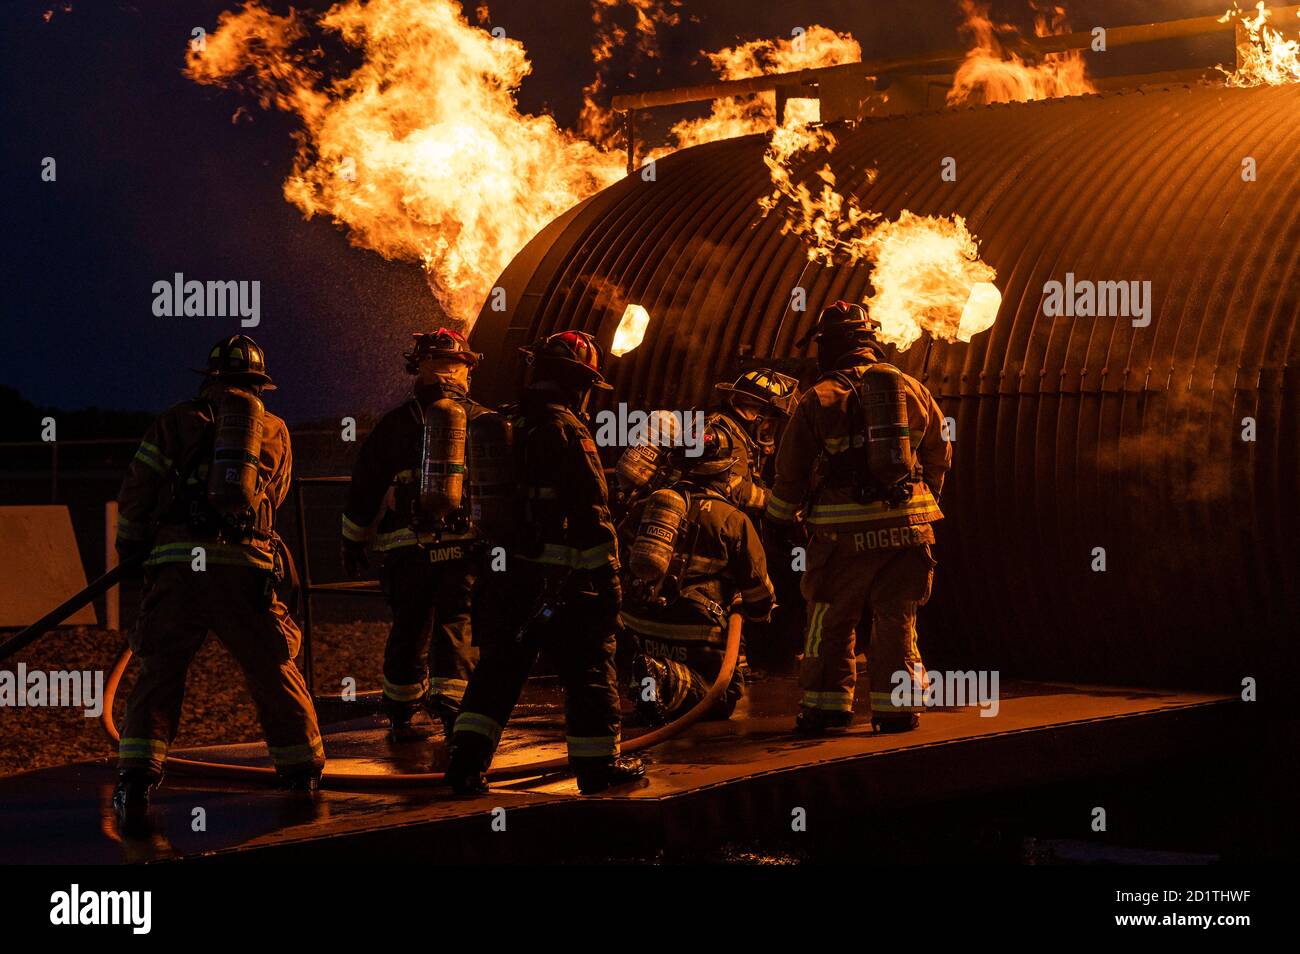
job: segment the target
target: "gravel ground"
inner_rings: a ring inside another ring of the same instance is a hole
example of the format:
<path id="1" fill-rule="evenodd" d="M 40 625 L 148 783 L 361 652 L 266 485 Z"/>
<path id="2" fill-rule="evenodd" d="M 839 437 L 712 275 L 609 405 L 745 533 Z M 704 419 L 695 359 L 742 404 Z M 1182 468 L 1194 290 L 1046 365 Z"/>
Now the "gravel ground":
<path id="1" fill-rule="evenodd" d="M 86 718 L 81 708 L 0 708 L 0 775 L 112 755 L 115 751 L 95 718 Z M 219 641 L 210 637 L 190 667 L 184 710 L 176 745 L 186 745 L 259 740 L 260 728 L 237 665 Z M 383 644 L 388 630 L 385 623 L 363 622 L 347 624 L 319 624 L 314 629 L 317 689 L 337 685 L 345 675 L 356 678 L 358 691 L 380 688 Z M 102 670 L 105 676 L 125 646 L 125 634 L 99 629 L 77 627 L 55 631 L 0 667 L 14 672 L 19 661 L 25 663 L 28 670 Z M 129 667 L 118 692 L 115 716 L 119 727 L 124 717 L 125 702 L 138 668 Z"/>

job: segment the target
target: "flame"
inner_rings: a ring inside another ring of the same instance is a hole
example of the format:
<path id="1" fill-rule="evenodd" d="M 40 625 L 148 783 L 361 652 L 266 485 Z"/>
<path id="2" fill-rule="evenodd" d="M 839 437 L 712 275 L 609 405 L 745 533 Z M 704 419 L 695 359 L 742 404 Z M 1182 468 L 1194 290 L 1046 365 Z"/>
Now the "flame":
<path id="1" fill-rule="evenodd" d="M 734 80 L 861 61 L 861 47 L 852 36 L 813 24 L 801 35 L 789 38 L 760 39 L 706 54 L 720 80 Z M 676 123 L 669 132 L 673 146 L 660 151 L 657 155 L 708 142 L 772 130 L 776 120 L 776 97 L 770 92 L 751 96 L 714 100 L 709 116 Z M 811 123 L 819 120 L 819 103 L 817 99 L 795 98 L 787 101 L 785 115 L 786 125 Z"/>
<path id="2" fill-rule="evenodd" d="M 991 327 L 995 322 L 1002 300 L 1001 292 L 993 283 L 980 281 L 973 286 L 966 304 L 963 309 L 956 334 L 957 340 L 968 341 L 976 334 Z"/>
<path id="3" fill-rule="evenodd" d="M 872 282 L 876 293 L 864 303 L 872 316 L 882 324 L 882 340 L 905 350 L 925 332 L 944 341 L 965 341 L 994 324 L 1001 295 L 991 284 L 997 272 L 979 258 L 978 244 L 961 216 L 942 217 L 920 216 L 904 209 L 897 220 L 883 223 L 873 229 L 866 239 L 868 257 L 873 261 Z M 997 305 L 989 306 L 996 294 Z"/>
<path id="4" fill-rule="evenodd" d="M 660 0 L 591 0 L 595 37 L 592 48 L 593 62 L 596 68 L 595 78 L 583 89 L 584 99 L 578 122 L 578 132 L 586 139 L 608 149 L 616 148 L 621 134 L 618 115 L 611 110 L 605 101 L 612 61 L 616 51 L 626 47 L 629 34 L 637 41 L 629 48 L 632 65 L 659 58 L 658 35 L 660 27 L 676 27 L 682 18 L 676 11 L 683 0 L 667 0 L 667 6 L 661 5 Z M 617 14 L 625 8 L 629 8 L 634 20 L 630 27 L 618 21 Z M 629 79 L 635 75 L 635 70 L 628 70 Z"/>
<path id="5" fill-rule="evenodd" d="M 989 4 L 980 0 L 958 0 L 965 19 L 963 29 L 973 37 L 975 44 L 957 70 L 947 98 L 947 104 L 1019 102 L 1093 93 L 1097 91 L 1086 76 L 1086 65 L 1079 51 L 1045 54 L 1037 64 L 1030 65 L 1012 49 L 1020 39 L 1019 31 L 1011 24 L 994 24 L 989 15 Z M 1035 10 L 1035 33 L 1040 37 L 1068 32 L 1064 6 L 1052 6 L 1045 11 L 1030 0 Z"/>
<path id="6" fill-rule="evenodd" d="M 650 315 L 644 307 L 638 304 L 628 304 L 616 330 L 610 352 L 612 356 L 619 357 L 633 350 L 641 344 L 650 321 Z"/>
<path id="7" fill-rule="evenodd" d="M 776 130 L 764 157 L 773 183 L 773 192 L 759 201 L 765 216 L 779 208 L 784 212 L 781 233 L 794 235 L 806 244 L 808 260 L 826 265 L 867 263 L 875 292 L 864 304 L 881 324 L 881 340 L 905 350 L 926 332 L 939 339 L 967 341 L 993 324 L 1002 298 L 993 283 L 997 272 L 979 258 L 978 243 L 961 217 L 921 216 L 904 209 L 895 221 L 862 206 L 855 195 L 840 192 L 831 166 L 825 164 L 812 175 L 819 184 L 815 189 L 794 180 L 793 169 L 803 155 L 834 150 L 835 136 L 823 129 L 787 125 Z M 877 174 L 873 168 L 866 173 L 866 182 L 873 182 Z"/>
<path id="8" fill-rule="evenodd" d="M 878 213 L 862 209 L 854 195 L 845 196 L 836 189 L 836 178 L 828 163 L 813 174 L 820 184 L 815 192 L 805 182 L 795 183 L 792 170 L 802 154 L 833 150 L 837 143 L 833 134 L 825 129 L 788 123 L 774 131 L 764 157 L 773 185 L 773 191 L 758 201 L 765 217 L 780 206 L 786 211 L 781 233 L 794 235 L 806 243 L 809 260 L 830 266 L 840 257 L 854 263 L 867 255 L 862 239 L 881 217 Z M 866 173 L 868 183 L 874 182 L 877 172 L 873 168 Z"/>
<path id="9" fill-rule="evenodd" d="M 624 176 L 624 159 L 559 128 L 552 117 L 520 114 L 514 92 L 532 68 L 521 42 L 469 24 L 456 0 L 344 0 L 317 17 L 315 25 L 355 51 L 360 63 L 346 75 L 326 76 L 318 67 L 321 51 L 301 51 L 310 44 L 308 14 L 275 15 L 255 2 L 222 14 L 204 49 L 188 52 L 186 74 L 198 83 L 249 88 L 263 105 L 295 114 L 303 123 L 292 172 L 284 184 L 284 195 L 308 216 L 327 215 L 347 230 L 352 243 L 391 258 L 421 263 L 438 304 L 452 322 L 468 328 L 503 268 L 535 233 L 566 209 Z"/>
<path id="10" fill-rule="evenodd" d="M 1238 8 L 1235 0 L 1232 7 L 1218 22 L 1238 21 L 1245 32 L 1247 43 L 1238 47 L 1238 68 L 1232 72 L 1219 68 L 1225 74 L 1227 87 L 1251 87 L 1265 85 L 1281 85 L 1300 81 L 1300 41 L 1285 39 L 1280 32 L 1267 23 L 1272 15 L 1262 0 L 1257 3 L 1255 15 L 1251 16 Z"/>

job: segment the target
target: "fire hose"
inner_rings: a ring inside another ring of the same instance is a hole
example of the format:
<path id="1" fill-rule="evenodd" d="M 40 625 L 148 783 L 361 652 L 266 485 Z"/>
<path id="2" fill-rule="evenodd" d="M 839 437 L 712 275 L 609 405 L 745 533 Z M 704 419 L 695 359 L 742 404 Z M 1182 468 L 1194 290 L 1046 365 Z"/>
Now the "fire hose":
<path id="1" fill-rule="evenodd" d="M 743 620 L 734 612 L 728 620 L 725 654 L 719 674 L 701 701 L 673 722 L 631 739 L 623 747 L 624 752 L 640 751 L 660 744 L 679 735 L 702 719 L 727 690 L 738 662 Z M 214 778 L 271 781 L 276 779 L 275 769 L 197 760 L 180 757 L 168 757 L 166 765 L 182 773 Z M 417 773 L 394 776 L 348 773 L 327 773 L 321 778 L 324 788 L 357 789 L 398 787 L 443 781 L 444 773 Z M 121 738 L 113 717 L 113 706 L 117 689 L 133 654 L 128 647 L 120 656 L 107 677 L 100 723 L 108 737 L 116 744 Z M 568 758 L 559 757 L 520 765 L 493 768 L 487 773 L 490 778 L 514 778 L 568 771 Z"/>
<path id="2" fill-rule="evenodd" d="M 673 722 L 629 740 L 623 748 L 624 753 L 651 748 L 679 735 L 702 719 L 727 690 L 738 662 L 743 620 L 737 612 L 728 617 L 726 646 L 721 671 L 701 701 Z M 95 580 L 80 592 L 0 645 L 0 662 L 34 642 L 65 618 L 120 581 L 122 576 L 143 562 L 145 556 L 141 555 L 124 561 Z M 170 757 L 166 764 L 182 773 L 214 778 L 269 781 L 276 779 L 275 769 Z M 401 787 L 416 783 L 435 783 L 443 781 L 444 773 L 416 773 L 397 776 L 326 772 L 321 782 L 326 787 L 348 789 Z M 116 693 L 133 653 L 128 647 L 116 661 L 106 680 L 101 721 L 105 733 L 115 745 L 121 739 L 112 714 Z M 569 770 L 567 757 L 558 757 L 519 765 L 494 768 L 487 773 L 492 778 L 526 777 Z"/>

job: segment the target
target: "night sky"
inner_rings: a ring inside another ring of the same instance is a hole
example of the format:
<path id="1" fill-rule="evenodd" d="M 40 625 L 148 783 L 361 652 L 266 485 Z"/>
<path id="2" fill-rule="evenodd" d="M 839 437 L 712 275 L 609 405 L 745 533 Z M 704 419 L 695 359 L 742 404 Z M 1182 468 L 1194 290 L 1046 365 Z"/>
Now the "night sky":
<path id="1" fill-rule="evenodd" d="M 237 318 L 155 318 L 151 286 L 180 270 L 187 278 L 261 280 L 262 324 L 250 331 L 267 350 L 270 368 L 280 387 L 268 406 L 295 422 L 380 410 L 408 386 L 399 355 L 412 330 L 431 324 L 432 300 L 420 269 L 356 248 L 324 217 L 307 222 L 281 195 L 281 185 L 293 157 L 293 118 L 262 110 L 240 93 L 196 85 L 180 73 L 191 28 L 215 29 L 217 14 L 235 3 L 200 0 L 72 0 L 72 4 L 10 0 L 4 4 L 0 67 L 4 74 L 4 344 L 0 351 L 0 381 L 39 406 L 157 411 L 194 391 L 194 375 L 212 341 L 240 330 Z M 617 89 L 651 89 L 704 81 L 712 75 L 698 52 L 762 37 L 789 36 L 793 26 L 816 23 L 855 35 L 867 58 L 958 46 L 954 0 L 876 0 L 685 0 L 683 24 L 661 37 L 663 57 L 656 72 L 613 84 Z M 491 21 L 524 42 L 535 68 L 519 93 L 524 111 L 551 110 L 562 125 L 572 125 L 591 74 L 589 0 L 494 0 Z M 1068 5 L 1075 29 L 1220 13 L 1228 0 L 1076 0 Z M 1089 66 L 1097 74 L 1142 72 L 1188 65 L 1182 53 L 1166 48 L 1117 50 Z M 1026 0 L 1001 1 L 994 13 L 1025 23 Z M 41 182 L 41 160 L 57 159 L 57 182 Z M 240 105 L 252 108 L 253 122 L 230 122 Z M 298 10 L 322 9 L 329 4 L 304 2 Z"/>

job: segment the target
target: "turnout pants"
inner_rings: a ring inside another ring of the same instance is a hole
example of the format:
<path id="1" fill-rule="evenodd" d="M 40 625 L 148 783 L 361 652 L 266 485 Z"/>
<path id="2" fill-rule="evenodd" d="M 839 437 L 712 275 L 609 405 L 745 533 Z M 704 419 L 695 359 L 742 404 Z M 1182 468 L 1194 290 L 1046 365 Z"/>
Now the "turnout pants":
<path id="1" fill-rule="evenodd" d="M 924 688 L 924 669 L 917 643 L 916 610 L 929 599 L 935 564 L 928 543 L 891 549 L 864 549 L 862 533 L 842 532 L 834 535 L 818 533 L 808 545 L 808 562 L 801 589 L 807 602 L 807 621 L 800 673 L 803 707 L 833 711 L 853 711 L 856 678 L 855 647 L 857 627 L 872 622 L 867 658 L 871 711 L 876 716 L 918 711 Z"/>
<path id="2" fill-rule="evenodd" d="M 193 571 L 188 564 L 166 564 L 146 571 L 146 588 L 139 617 L 129 642 L 142 667 L 128 701 L 126 720 L 119 747 L 119 763 L 122 768 L 146 768 L 158 776 L 179 725 L 188 666 L 212 630 L 239 664 L 259 717 L 273 762 L 280 773 L 319 772 L 326 762 L 312 699 L 294 661 L 302 638 L 285 605 L 268 586 L 268 574 L 252 568 L 212 563 L 202 572 Z"/>
<path id="3" fill-rule="evenodd" d="M 506 574 L 486 574 L 482 603 L 480 643 L 483 654 L 472 676 L 453 732 L 484 735 L 494 750 L 540 651 L 545 650 L 556 668 L 565 692 L 566 739 L 570 763 L 581 764 L 583 759 L 606 760 L 620 753 L 621 716 L 614 659 L 616 646 L 614 623 L 595 594 L 583 591 L 570 580 L 557 599 L 547 599 L 547 572 L 527 564 Z M 537 612 L 544 605 L 554 608 L 548 619 Z"/>
<path id="4" fill-rule="evenodd" d="M 427 697 L 442 696 L 459 704 L 464 696 L 470 674 L 478 660 L 479 650 L 472 645 L 471 611 L 474 574 L 467 557 L 432 563 L 431 557 L 439 551 L 410 546 L 388 552 L 383 566 L 383 588 L 394 618 L 385 648 L 383 688 L 385 710 L 398 721 L 408 720 Z"/>

